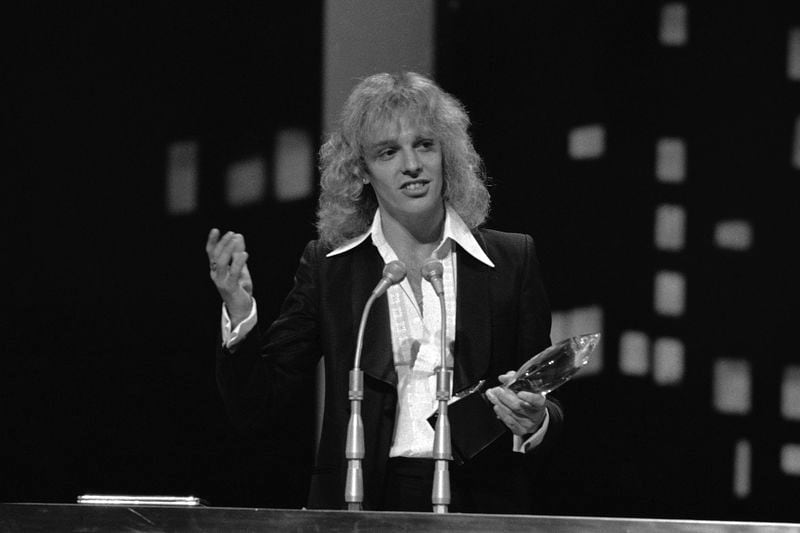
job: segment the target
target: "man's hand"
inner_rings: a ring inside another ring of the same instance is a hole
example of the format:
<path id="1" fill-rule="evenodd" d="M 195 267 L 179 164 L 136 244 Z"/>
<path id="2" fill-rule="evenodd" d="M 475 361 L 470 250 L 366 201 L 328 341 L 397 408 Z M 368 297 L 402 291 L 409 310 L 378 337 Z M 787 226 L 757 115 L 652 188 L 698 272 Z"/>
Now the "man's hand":
<path id="1" fill-rule="evenodd" d="M 210 231 L 206 245 L 206 251 L 208 256 L 210 276 L 225 304 L 234 327 L 242 321 L 249 315 L 252 305 L 253 284 L 246 263 L 248 255 L 245 249 L 244 237 L 240 234 L 229 231 L 220 238 L 220 231 L 215 228 Z"/>
<path id="2" fill-rule="evenodd" d="M 521 436 L 529 435 L 536 432 L 544 421 L 546 412 L 545 403 L 545 397 L 541 394 L 524 391 L 517 392 L 501 387 L 493 387 L 486 392 L 486 396 L 492 403 L 497 417 L 515 434 Z M 510 371 L 498 377 L 503 386 L 513 378 L 514 372 Z"/>

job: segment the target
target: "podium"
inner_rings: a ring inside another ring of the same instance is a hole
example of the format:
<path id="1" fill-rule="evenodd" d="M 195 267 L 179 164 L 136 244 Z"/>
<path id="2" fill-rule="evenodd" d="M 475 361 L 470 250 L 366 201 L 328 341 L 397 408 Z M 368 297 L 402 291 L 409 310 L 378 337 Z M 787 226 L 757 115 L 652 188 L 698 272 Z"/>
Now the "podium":
<path id="1" fill-rule="evenodd" d="M 69 504 L 9 503 L 0 505 L 0 532 L 60 532 L 97 531 L 180 532 L 328 531 L 346 533 L 359 531 L 380 532 L 412 531 L 416 533 L 437 532 L 469 533 L 491 531 L 541 533 L 594 532 L 703 533 L 800 533 L 800 524 L 700 521 L 548 516 L 379 512 L 363 512 L 204 507 L 180 508 L 173 507 Z"/>

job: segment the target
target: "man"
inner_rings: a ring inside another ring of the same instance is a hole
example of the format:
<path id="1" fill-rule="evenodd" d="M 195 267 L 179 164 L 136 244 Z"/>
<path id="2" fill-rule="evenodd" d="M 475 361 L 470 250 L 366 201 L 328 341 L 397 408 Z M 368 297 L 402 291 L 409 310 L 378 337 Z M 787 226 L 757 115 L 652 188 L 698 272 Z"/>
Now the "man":
<path id="1" fill-rule="evenodd" d="M 490 209 L 482 163 L 468 135 L 469 120 L 461 104 L 430 80 L 414 73 L 372 75 L 355 87 L 342 112 L 341 126 L 320 149 L 321 185 L 318 214 L 319 239 L 306 245 L 293 285 L 278 318 L 263 336 L 259 330 L 243 236 L 211 230 L 206 247 L 213 280 L 223 300 L 223 329 L 216 373 L 221 392 L 233 420 L 242 427 L 268 426 L 279 432 L 287 405 L 303 394 L 320 356 L 325 355 L 326 398 L 322 434 L 309 496 L 309 507 L 341 509 L 344 505 L 345 435 L 349 415 L 348 374 L 353 364 L 357 328 L 361 312 L 386 263 L 398 259 L 406 265 L 408 277 L 377 300 L 367 323 L 361 366 L 365 373 L 362 409 L 367 448 L 364 460 L 364 509 L 430 511 L 433 431 L 426 419 L 436 408 L 434 370 L 440 360 L 440 310 L 438 298 L 419 270 L 432 257 L 442 262 L 447 315 L 448 365 L 454 368 L 454 392 L 483 380 L 508 382 L 512 370 L 549 344 L 550 313 L 531 237 L 479 229 Z M 486 392 L 496 415 L 511 431 L 465 464 L 451 466 L 452 512 L 531 512 L 530 469 L 555 436 L 562 417 L 559 406 L 541 395 L 495 387 Z"/>

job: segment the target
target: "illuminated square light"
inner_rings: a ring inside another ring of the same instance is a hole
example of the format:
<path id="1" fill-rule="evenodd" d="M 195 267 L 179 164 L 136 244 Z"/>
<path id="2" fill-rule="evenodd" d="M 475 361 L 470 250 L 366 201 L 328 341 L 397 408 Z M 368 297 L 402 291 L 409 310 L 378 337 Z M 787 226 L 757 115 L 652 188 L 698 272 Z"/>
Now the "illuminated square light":
<path id="1" fill-rule="evenodd" d="M 659 40 L 663 46 L 685 46 L 688 42 L 689 31 L 688 28 L 688 7 L 683 3 L 669 3 L 662 6 L 660 14 Z"/>
<path id="2" fill-rule="evenodd" d="M 784 369 L 781 387 L 781 412 L 783 417 L 790 420 L 800 420 L 800 366 L 789 366 Z"/>
<path id="3" fill-rule="evenodd" d="M 622 374 L 636 376 L 646 376 L 650 369 L 649 339 L 645 332 L 629 330 L 622 333 L 620 337 L 619 350 L 619 360 L 620 370 Z"/>
<path id="4" fill-rule="evenodd" d="M 683 274 L 679 272 L 669 271 L 661 271 L 656 273 L 654 287 L 654 307 L 656 312 L 661 315 L 675 317 L 683 315 L 685 311 L 685 278 Z"/>
<path id="5" fill-rule="evenodd" d="M 751 224 L 744 220 L 728 220 L 719 222 L 715 225 L 714 232 L 714 242 L 717 247 L 724 249 L 736 251 L 747 251 L 752 247 L 753 241 L 753 230 Z"/>
<path id="6" fill-rule="evenodd" d="M 790 81 L 800 81 L 800 27 L 794 27 L 789 29 L 788 35 L 787 56 L 787 76 Z"/>
<path id="7" fill-rule="evenodd" d="M 191 213 L 197 209 L 198 174 L 198 157 L 199 147 L 196 141 L 179 141 L 171 144 L 167 149 L 166 190 L 166 202 L 167 212 L 174 215 Z"/>
<path id="8" fill-rule="evenodd" d="M 746 414 L 751 411 L 752 399 L 751 401 L 752 391 L 751 385 L 752 379 L 750 363 L 740 359 L 730 359 L 724 358 L 715 360 L 713 370 L 713 403 L 716 410 L 726 414 Z"/>
<path id="9" fill-rule="evenodd" d="M 568 320 L 569 316 L 567 311 L 553 311 L 551 314 L 551 340 L 555 343 L 565 339 L 569 337 L 570 324 Z"/>
<path id="10" fill-rule="evenodd" d="M 751 489 L 751 481 L 752 457 L 751 445 L 749 441 L 742 439 L 736 442 L 734 453 L 733 478 L 733 493 L 739 498 L 745 498 L 750 495 Z"/>
<path id="11" fill-rule="evenodd" d="M 660 385 L 672 385 L 680 383 L 683 379 L 685 363 L 684 362 L 684 344 L 680 339 L 664 337 L 656 340 L 653 346 L 653 377 L 655 382 Z"/>
<path id="12" fill-rule="evenodd" d="M 262 201 L 266 190 L 266 166 L 263 157 L 254 157 L 250 159 L 239 161 L 229 166 L 226 177 L 226 200 L 228 205 L 233 207 L 244 206 Z"/>
<path id="13" fill-rule="evenodd" d="M 684 140 L 680 138 L 660 138 L 656 144 L 655 171 L 657 180 L 664 183 L 681 183 L 685 181 L 686 175 L 686 144 Z"/>
<path id="14" fill-rule="evenodd" d="M 597 306 L 588 306 L 552 313 L 551 339 L 555 343 L 577 335 L 599 332 L 603 331 L 603 310 Z M 602 370 L 603 353 L 601 340 L 592 353 L 588 363 L 576 376 L 596 374 Z"/>
<path id="15" fill-rule="evenodd" d="M 315 154 L 309 133 L 301 129 L 293 128 L 280 131 L 276 136 L 275 149 L 275 198 L 279 201 L 285 202 L 303 199 L 312 195 L 313 191 Z"/>
<path id="16" fill-rule="evenodd" d="M 684 207 L 677 205 L 663 204 L 657 207 L 655 214 L 655 244 L 657 249 L 668 251 L 678 251 L 683 249 L 685 244 L 686 220 L 686 215 Z"/>
<path id="17" fill-rule="evenodd" d="M 605 151 L 605 128 L 600 125 L 588 125 L 575 128 L 569 133 L 568 144 L 568 150 L 569 156 L 573 159 L 593 159 L 601 157 Z"/>
<path id="18" fill-rule="evenodd" d="M 573 309 L 571 318 L 572 326 L 575 335 L 585 334 L 599 332 L 603 332 L 603 312 L 601 308 L 597 306 L 591 306 Z M 602 341 L 596 345 L 586 366 L 579 372 L 578 376 L 582 375 L 586 376 L 598 373 L 602 370 L 603 362 L 603 342 Z"/>
<path id="19" fill-rule="evenodd" d="M 781 447 L 780 459 L 781 469 L 786 475 L 800 476 L 800 444 L 786 444 Z"/>
<path id="20" fill-rule="evenodd" d="M 794 168 L 800 170 L 800 116 L 798 116 L 795 121 L 794 136 L 793 142 L 792 165 Z"/>

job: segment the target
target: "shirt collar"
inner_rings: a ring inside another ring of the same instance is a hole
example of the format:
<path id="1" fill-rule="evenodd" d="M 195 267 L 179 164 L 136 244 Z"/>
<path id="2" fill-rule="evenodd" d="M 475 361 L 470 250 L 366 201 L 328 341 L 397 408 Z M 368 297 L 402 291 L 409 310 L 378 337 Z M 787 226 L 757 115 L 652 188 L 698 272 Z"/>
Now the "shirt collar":
<path id="1" fill-rule="evenodd" d="M 491 267 L 496 267 L 480 246 L 472 233 L 458 214 L 450 205 L 446 205 L 446 209 L 442 240 L 433 255 L 438 258 L 445 256 L 449 250 L 449 241 L 455 242 L 464 250 L 479 261 Z M 370 236 L 374 245 L 379 248 L 386 243 L 381 224 L 380 209 L 376 209 L 370 229 L 361 235 L 350 240 L 327 254 L 330 257 L 344 253 L 356 247 L 362 243 Z"/>

